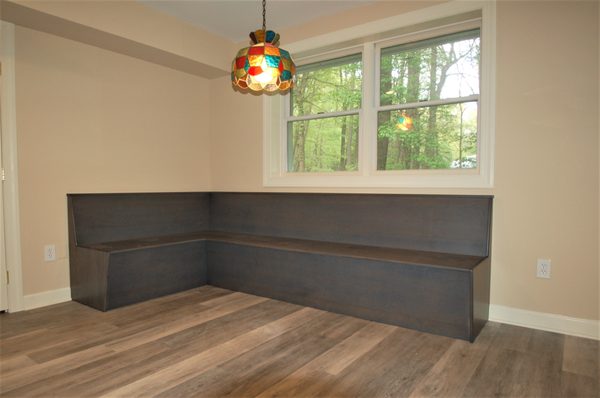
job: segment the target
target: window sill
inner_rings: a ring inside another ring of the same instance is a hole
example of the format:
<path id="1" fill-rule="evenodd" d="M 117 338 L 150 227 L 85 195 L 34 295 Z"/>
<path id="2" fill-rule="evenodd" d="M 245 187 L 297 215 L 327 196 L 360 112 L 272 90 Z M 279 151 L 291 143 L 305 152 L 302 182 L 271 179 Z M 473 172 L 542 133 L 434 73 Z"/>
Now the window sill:
<path id="1" fill-rule="evenodd" d="M 330 174 L 318 173 L 286 173 L 279 175 L 264 175 L 264 187 L 287 187 L 326 188 L 330 187 L 339 188 L 493 188 L 492 181 L 486 178 L 484 174 L 475 170 L 453 171 L 444 170 L 434 171 L 417 170 L 411 171 L 373 172 L 373 174 L 343 173 Z"/>

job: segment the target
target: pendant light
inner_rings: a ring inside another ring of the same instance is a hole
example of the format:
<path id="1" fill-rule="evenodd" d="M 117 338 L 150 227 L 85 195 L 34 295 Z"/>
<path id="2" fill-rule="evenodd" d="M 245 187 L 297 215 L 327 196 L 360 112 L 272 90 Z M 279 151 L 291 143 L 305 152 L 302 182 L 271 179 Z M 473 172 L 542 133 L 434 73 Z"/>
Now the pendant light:
<path id="1" fill-rule="evenodd" d="M 253 45 L 239 50 L 232 64 L 231 80 L 233 85 L 243 90 L 251 90 L 257 92 L 272 92 L 289 90 L 294 85 L 296 67 L 288 51 L 278 48 L 279 34 L 270 30 L 266 30 L 266 0 L 262 0 L 263 18 L 262 28 L 249 34 Z"/>

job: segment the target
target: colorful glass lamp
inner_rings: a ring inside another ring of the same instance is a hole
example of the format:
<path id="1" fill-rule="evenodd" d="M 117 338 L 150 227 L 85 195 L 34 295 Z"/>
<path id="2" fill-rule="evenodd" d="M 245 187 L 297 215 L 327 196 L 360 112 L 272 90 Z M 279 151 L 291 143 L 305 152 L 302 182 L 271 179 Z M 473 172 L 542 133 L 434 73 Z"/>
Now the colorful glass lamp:
<path id="1" fill-rule="evenodd" d="M 250 90 L 258 92 L 267 92 L 286 91 L 294 86 L 296 67 L 288 51 L 278 48 L 279 34 L 270 30 L 266 30 L 266 0 L 263 0 L 263 28 L 249 34 L 253 45 L 239 50 L 232 64 L 231 80 L 233 85 L 243 90 Z"/>

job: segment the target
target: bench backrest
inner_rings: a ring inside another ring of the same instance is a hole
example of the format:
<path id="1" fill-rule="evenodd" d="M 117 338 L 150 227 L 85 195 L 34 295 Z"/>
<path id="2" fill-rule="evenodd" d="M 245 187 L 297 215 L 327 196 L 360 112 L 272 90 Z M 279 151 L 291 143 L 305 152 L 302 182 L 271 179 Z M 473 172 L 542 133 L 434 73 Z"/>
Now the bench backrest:
<path id="1" fill-rule="evenodd" d="M 483 256 L 489 255 L 492 213 L 492 196 L 364 194 L 278 193 L 216 193 L 211 193 L 211 230 L 277 236 L 358 244 Z"/>
<path id="2" fill-rule="evenodd" d="M 217 231 L 264 235 L 440 252 L 485 256 L 489 255 L 492 213 L 492 196 L 369 194 L 285 193 L 245 193 L 206 192 L 202 193 L 72 194 L 68 194 L 70 225 L 78 245 L 211 230 Z"/>
<path id="3" fill-rule="evenodd" d="M 68 194 L 69 216 L 77 244 L 88 244 L 142 238 L 147 237 L 195 232 L 208 230 L 209 224 L 209 193 L 130 193 L 126 194 Z"/>

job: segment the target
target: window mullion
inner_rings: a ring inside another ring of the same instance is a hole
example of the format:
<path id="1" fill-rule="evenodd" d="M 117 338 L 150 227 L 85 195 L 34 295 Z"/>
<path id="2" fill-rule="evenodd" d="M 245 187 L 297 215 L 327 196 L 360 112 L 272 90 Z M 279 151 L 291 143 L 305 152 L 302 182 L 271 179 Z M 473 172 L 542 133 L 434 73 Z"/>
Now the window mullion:
<path id="1" fill-rule="evenodd" d="M 288 132 L 288 119 L 291 114 L 291 107 L 292 95 L 290 91 L 284 96 L 282 98 L 282 102 L 284 107 L 284 111 L 283 116 L 281 119 L 280 134 L 280 141 L 283 145 L 280 145 L 280 151 L 279 155 L 281 167 L 280 168 L 280 176 L 288 172 L 289 153 Z"/>
<path id="2" fill-rule="evenodd" d="M 362 111 L 360 119 L 359 140 L 359 171 L 364 176 L 369 176 L 375 171 L 376 165 L 377 120 L 376 105 L 375 101 L 376 97 L 377 67 L 375 45 L 371 42 L 364 43 L 363 54 L 363 70 Z"/>

